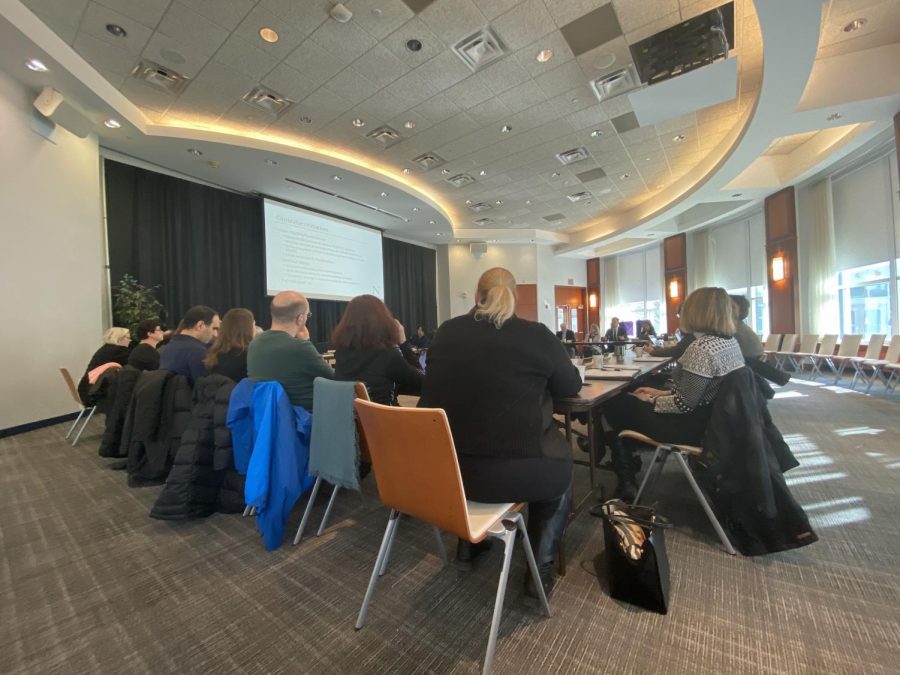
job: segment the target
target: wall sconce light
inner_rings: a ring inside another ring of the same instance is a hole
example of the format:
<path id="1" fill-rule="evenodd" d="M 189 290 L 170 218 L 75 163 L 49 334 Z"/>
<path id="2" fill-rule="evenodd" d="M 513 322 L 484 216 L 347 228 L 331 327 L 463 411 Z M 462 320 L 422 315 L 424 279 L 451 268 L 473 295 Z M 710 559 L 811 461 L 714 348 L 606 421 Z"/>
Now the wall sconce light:
<path id="1" fill-rule="evenodd" d="M 785 261 L 783 255 L 778 255 L 772 258 L 771 263 L 772 281 L 778 282 L 785 279 Z"/>
<path id="2" fill-rule="evenodd" d="M 592 310 L 597 308 L 597 297 L 596 293 L 590 293 L 589 296 L 589 306 Z"/>
<path id="3" fill-rule="evenodd" d="M 669 297 L 672 299 L 677 299 L 680 295 L 679 282 L 677 278 L 673 278 L 669 283 Z"/>

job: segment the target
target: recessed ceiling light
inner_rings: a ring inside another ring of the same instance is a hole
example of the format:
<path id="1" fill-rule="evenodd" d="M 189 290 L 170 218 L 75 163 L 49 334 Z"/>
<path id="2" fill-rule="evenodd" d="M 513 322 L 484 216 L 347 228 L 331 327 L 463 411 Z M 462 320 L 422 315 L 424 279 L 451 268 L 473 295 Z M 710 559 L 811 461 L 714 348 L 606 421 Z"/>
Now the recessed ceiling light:
<path id="1" fill-rule="evenodd" d="M 190 148 L 186 151 L 190 154 L 194 156 L 202 156 L 203 152 L 199 150 L 194 148 Z"/>
<path id="2" fill-rule="evenodd" d="M 532 203 L 532 201 L 530 200 L 526 200 L 525 203 L 527 205 L 531 205 Z"/>
<path id="3" fill-rule="evenodd" d="M 512 128 L 510 125 L 504 125 L 501 129 L 501 133 L 507 133 L 511 132 Z"/>
<path id="4" fill-rule="evenodd" d="M 184 64 L 186 61 L 186 57 L 178 51 L 174 49 L 164 49 L 160 51 L 160 55 L 168 62 L 176 64 Z"/>
<path id="5" fill-rule="evenodd" d="M 121 127 L 121 124 L 115 119 L 111 118 L 104 121 L 105 126 L 111 129 L 117 129 Z"/>
<path id="6" fill-rule="evenodd" d="M 852 32 L 856 31 L 860 29 L 867 23 L 867 19 L 862 17 L 853 20 L 844 26 L 843 29 L 844 32 Z"/>
<path id="7" fill-rule="evenodd" d="M 408 175 L 411 173 L 411 169 L 407 167 L 402 169 L 403 174 Z"/>
<path id="8" fill-rule="evenodd" d="M 416 123 L 412 120 L 408 120 L 404 122 L 404 127 L 408 129 L 412 129 L 416 127 Z"/>
<path id="9" fill-rule="evenodd" d="M 278 33 L 274 29 L 267 27 L 263 27 L 259 29 L 259 34 L 261 39 L 269 43 L 274 43 L 278 41 L 279 37 Z"/>
<path id="10" fill-rule="evenodd" d="M 499 206 L 503 204 L 503 201 L 501 200 L 496 200 L 495 203 L 495 205 Z"/>
<path id="11" fill-rule="evenodd" d="M 269 166 L 275 166 L 279 163 L 276 160 L 272 159 L 265 159 L 265 164 Z"/>
<path id="12" fill-rule="evenodd" d="M 339 175 L 333 175 L 332 177 L 334 181 L 341 181 L 342 179 L 343 178 Z"/>
<path id="13" fill-rule="evenodd" d="M 468 199 L 465 201 L 466 205 L 470 205 L 472 204 L 472 200 L 470 199 Z"/>
<path id="14" fill-rule="evenodd" d="M 828 121 L 835 121 L 841 119 L 843 116 L 843 114 L 839 112 L 835 112 L 828 115 L 826 119 Z"/>
<path id="15" fill-rule="evenodd" d="M 119 38 L 123 38 L 127 36 L 127 31 L 123 28 L 117 24 L 110 23 L 105 25 L 106 31 L 114 36 Z"/>
<path id="16" fill-rule="evenodd" d="M 486 170 L 482 170 L 479 172 L 479 176 L 486 176 L 487 174 Z"/>
<path id="17" fill-rule="evenodd" d="M 734 193 L 730 196 L 733 198 L 737 198 L 742 196 L 742 193 Z"/>
<path id="18" fill-rule="evenodd" d="M 553 55 L 553 51 L 549 49 L 544 49 L 539 51 L 536 56 L 536 60 L 541 63 L 545 63 L 551 59 Z"/>
<path id="19" fill-rule="evenodd" d="M 552 178 L 556 178 L 560 176 L 560 173 L 558 172 L 553 172 L 551 175 Z"/>
<path id="20" fill-rule="evenodd" d="M 630 178 L 630 174 L 626 173 L 624 173 L 619 176 L 621 180 L 625 180 Z"/>
<path id="21" fill-rule="evenodd" d="M 412 211 L 414 212 L 418 212 L 419 211 L 419 207 L 414 207 L 416 206 L 412 207 Z"/>
<path id="22" fill-rule="evenodd" d="M 612 192 L 612 189 L 610 188 L 605 188 L 599 191 L 600 194 L 608 194 Z"/>
<path id="23" fill-rule="evenodd" d="M 617 59 L 616 54 L 612 53 L 599 54 L 593 65 L 596 70 L 604 70 L 614 65 Z"/>
<path id="24" fill-rule="evenodd" d="M 685 140 L 686 136 L 683 134 L 678 134 L 672 138 L 673 142 L 681 142 Z"/>
<path id="25" fill-rule="evenodd" d="M 596 137 L 600 137 L 604 135 L 603 131 L 599 129 L 594 129 L 596 130 L 591 131 L 590 136 L 596 138 Z"/>
<path id="26" fill-rule="evenodd" d="M 417 52 L 421 50 L 423 45 L 421 41 L 417 39 L 411 39 L 406 42 L 406 47 L 409 51 L 413 52 Z"/>
<path id="27" fill-rule="evenodd" d="M 365 121 L 359 118 L 356 118 L 352 120 L 352 125 L 355 127 L 359 128 L 365 126 Z"/>
<path id="28" fill-rule="evenodd" d="M 441 170 L 441 173 L 444 175 L 448 175 L 452 172 L 447 168 L 445 168 Z"/>
<path id="29" fill-rule="evenodd" d="M 440 232 L 436 232 L 435 235 L 438 236 L 444 236 L 444 233 Z"/>
<path id="30" fill-rule="evenodd" d="M 299 116 L 299 121 L 304 124 L 310 124 L 312 121 L 310 117 L 306 116 L 301 116 L 300 118 Z"/>
<path id="31" fill-rule="evenodd" d="M 28 69 L 37 72 L 47 72 L 48 70 L 44 63 L 37 59 L 32 58 L 32 59 L 27 60 L 25 64 Z"/>
<path id="32" fill-rule="evenodd" d="M 388 197 L 388 193 L 386 191 L 382 191 L 380 194 L 381 197 L 383 198 Z"/>
<path id="33" fill-rule="evenodd" d="M 433 220 L 430 220 L 428 221 L 430 225 L 434 225 L 437 223 Z"/>

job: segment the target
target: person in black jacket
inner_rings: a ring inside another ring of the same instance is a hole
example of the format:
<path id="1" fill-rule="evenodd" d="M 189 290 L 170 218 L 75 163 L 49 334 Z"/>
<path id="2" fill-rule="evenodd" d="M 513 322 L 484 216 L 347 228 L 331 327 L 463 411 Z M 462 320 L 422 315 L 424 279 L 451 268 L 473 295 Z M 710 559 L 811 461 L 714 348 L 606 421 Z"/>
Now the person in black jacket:
<path id="1" fill-rule="evenodd" d="M 254 316 L 250 310 L 242 308 L 235 308 L 226 312 L 222 320 L 219 332 L 204 361 L 204 365 L 209 373 L 218 374 L 228 377 L 236 383 L 247 377 L 247 354 L 249 345 L 256 334 L 256 326 Z"/>
<path id="2" fill-rule="evenodd" d="M 162 340 L 164 334 L 159 322 L 153 319 L 148 319 L 140 322 L 137 328 L 137 337 L 139 342 L 130 353 L 128 360 L 128 364 L 142 371 L 159 369 L 160 357 L 157 347 Z"/>
<path id="3" fill-rule="evenodd" d="M 104 343 L 92 356 L 82 378 L 78 383 L 77 390 L 84 405 L 89 407 L 95 405 L 96 401 L 90 394 L 90 384 L 88 376 L 92 370 L 106 363 L 114 362 L 123 366 L 127 364 L 130 352 L 131 337 L 128 329 L 119 327 L 111 327 L 104 332 L 103 339 Z"/>
<path id="4" fill-rule="evenodd" d="M 395 320 L 390 311 L 380 299 L 371 295 L 362 295 L 351 300 L 332 335 L 332 343 L 335 349 L 335 379 L 346 381 L 360 381 L 365 383 L 371 400 L 384 405 L 397 405 L 397 388 L 402 387 L 404 393 L 419 393 L 424 375 L 421 370 L 414 368 L 404 357 L 399 347 L 407 342 L 401 325 Z"/>
<path id="5" fill-rule="evenodd" d="M 508 270 L 498 267 L 486 271 L 477 282 L 476 305 L 468 314 L 448 320 L 439 329 L 429 349 L 428 365 L 419 406 L 444 408 L 449 419 L 467 499 L 491 503 L 528 501 L 528 531 L 543 587 L 548 594 L 554 586 L 554 557 L 568 518 L 573 459 L 571 449 L 553 421 L 553 398 L 577 395 L 582 385 L 578 371 L 572 364 L 564 346 L 544 325 L 515 317 L 516 280 Z M 484 551 L 484 544 L 473 545 L 462 542 L 457 555 L 464 561 Z M 538 595 L 530 579 L 525 590 L 530 596 Z"/>

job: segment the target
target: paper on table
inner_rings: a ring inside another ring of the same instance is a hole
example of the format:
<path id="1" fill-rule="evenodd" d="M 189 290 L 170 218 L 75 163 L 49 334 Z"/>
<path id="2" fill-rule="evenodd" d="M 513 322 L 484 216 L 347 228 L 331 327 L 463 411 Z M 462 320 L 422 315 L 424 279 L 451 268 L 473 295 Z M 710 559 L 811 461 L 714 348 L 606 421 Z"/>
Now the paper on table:
<path id="1" fill-rule="evenodd" d="M 639 362 L 660 362 L 668 360 L 669 357 L 658 357 L 648 356 L 644 355 L 639 357 L 635 356 L 634 361 Z"/>
<path id="2" fill-rule="evenodd" d="M 600 369 L 592 368 L 586 370 L 586 380 L 629 380 L 634 378 L 639 374 L 640 370 L 631 368 L 608 368 Z"/>

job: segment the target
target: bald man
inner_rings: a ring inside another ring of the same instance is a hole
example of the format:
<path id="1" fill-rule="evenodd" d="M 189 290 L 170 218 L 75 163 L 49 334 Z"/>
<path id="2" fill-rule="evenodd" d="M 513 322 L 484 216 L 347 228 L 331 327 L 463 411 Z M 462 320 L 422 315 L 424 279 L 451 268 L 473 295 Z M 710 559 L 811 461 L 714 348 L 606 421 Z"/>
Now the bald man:
<path id="1" fill-rule="evenodd" d="M 306 332 L 306 323 L 310 315 L 308 301 L 302 294 L 292 291 L 278 293 L 272 300 L 270 308 L 272 321 L 271 328 L 255 338 L 250 344 L 247 363 L 248 377 L 254 380 L 273 380 L 282 384 L 292 404 L 300 406 L 311 412 L 313 408 L 313 382 L 316 377 L 334 378 L 333 369 L 326 363 L 310 341 L 299 337 Z"/>

